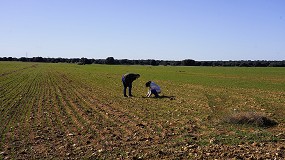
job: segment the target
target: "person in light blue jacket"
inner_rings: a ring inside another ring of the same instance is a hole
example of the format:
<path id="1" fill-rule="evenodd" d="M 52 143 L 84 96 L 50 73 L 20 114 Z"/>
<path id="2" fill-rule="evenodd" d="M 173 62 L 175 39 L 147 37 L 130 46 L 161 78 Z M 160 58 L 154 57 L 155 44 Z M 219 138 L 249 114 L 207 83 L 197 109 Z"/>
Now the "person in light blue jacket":
<path id="1" fill-rule="evenodd" d="M 156 98 L 158 98 L 160 93 L 161 93 L 161 89 L 158 85 L 151 81 L 149 81 L 145 84 L 147 88 L 148 86 L 149 88 L 148 92 L 146 96 L 149 97 L 153 94 L 154 94 Z"/>

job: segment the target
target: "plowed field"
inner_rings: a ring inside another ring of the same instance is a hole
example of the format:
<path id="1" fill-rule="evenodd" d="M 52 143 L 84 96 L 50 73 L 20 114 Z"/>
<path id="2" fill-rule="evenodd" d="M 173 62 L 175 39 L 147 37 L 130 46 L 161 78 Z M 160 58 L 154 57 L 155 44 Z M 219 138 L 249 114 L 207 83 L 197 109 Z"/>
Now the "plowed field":
<path id="1" fill-rule="evenodd" d="M 32 63 L 10 62 L 0 62 L 0 159 L 228 159 L 232 158 L 241 159 L 251 158 L 256 159 L 264 158 L 275 159 L 285 159 L 285 140 L 284 118 L 285 112 L 285 73 L 284 68 L 218 68 L 208 67 L 127 66 L 89 65 Z M 279 124 L 272 127 L 262 127 L 247 125 L 228 124 L 224 121 L 229 114 L 246 111 L 262 113 Z M 129 71 L 141 74 L 140 78 L 133 83 L 133 98 L 123 98 L 121 76 Z M 163 94 L 162 98 L 144 98 L 147 89 L 143 86 L 147 80 L 153 80 L 162 87 Z"/>

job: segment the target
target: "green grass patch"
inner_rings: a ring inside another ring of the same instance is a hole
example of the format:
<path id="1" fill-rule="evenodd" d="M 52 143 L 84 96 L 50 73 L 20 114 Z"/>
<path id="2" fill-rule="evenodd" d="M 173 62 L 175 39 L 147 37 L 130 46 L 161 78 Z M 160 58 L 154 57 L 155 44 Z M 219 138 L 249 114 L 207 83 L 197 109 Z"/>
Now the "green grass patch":
<path id="1" fill-rule="evenodd" d="M 126 145 L 139 144 L 150 150 L 154 147 L 160 148 L 173 145 L 180 149 L 183 144 L 188 142 L 203 145 L 209 145 L 213 143 L 222 144 L 235 144 L 259 142 L 277 142 L 282 140 L 275 135 L 280 135 L 284 132 L 285 98 L 285 68 L 279 68 L 201 67 L 159 66 L 97 65 L 82 65 L 58 63 L 32 63 L 10 62 L 0 62 L 0 120 L 1 136 L 0 149 L 12 144 L 6 141 L 8 132 L 13 132 L 17 125 L 17 120 L 24 122 L 26 118 L 30 118 L 29 114 L 35 114 L 35 121 L 26 121 L 31 123 L 40 121 L 42 125 L 47 125 L 51 128 L 55 128 L 51 134 L 55 137 L 66 129 L 78 131 L 84 130 L 89 133 L 96 133 L 96 141 L 88 138 L 88 143 L 108 143 L 111 137 L 112 144 L 117 143 L 117 147 L 126 140 Z M 133 98 L 124 98 L 121 79 L 122 75 L 129 72 L 138 73 L 142 76 L 133 83 Z M 147 92 L 145 84 L 149 79 L 161 86 L 163 98 L 143 98 Z M 68 140 L 77 144 L 85 142 L 73 137 Z M 268 120 L 273 120 L 278 123 L 269 127 L 265 125 Z M 72 119 L 77 119 L 83 126 L 75 126 Z M 249 114 L 245 113 L 262 113 L 261 115 Z M 101 146 L 108 148 L 108 144 L 101 144 Z M 40 107 L 39 111 L 31 107 Z M 230 123 L 225 124 L 225 117 Z M 30 124 L 36 128 L 38 124 Z M 21 107 L 20 106 L 32 105 L 34 106 Z M 36 114 L 43 114 L 37 118 Z M 27 135 L 28 130 L 23 130 Z M 140 123 L 144 127 L 138 127 Z M 103 141 L 98 136 L 102 136 Z M 152 147 L 148 145 L 154 143 Z"/>

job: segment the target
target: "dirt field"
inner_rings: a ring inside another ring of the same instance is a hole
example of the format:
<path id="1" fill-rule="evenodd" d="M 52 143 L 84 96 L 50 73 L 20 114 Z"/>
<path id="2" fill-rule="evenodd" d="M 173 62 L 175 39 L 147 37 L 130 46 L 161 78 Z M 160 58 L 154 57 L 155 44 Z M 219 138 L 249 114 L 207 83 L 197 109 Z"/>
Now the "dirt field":
<path id="1" fill-rule="evenodd" d="M 211 109 L 211 104 L 204 105 L 204 99 L 197 98 L 202 89 L 195 85 L 188 86 L 192 93 L 197 92 L 197 95 L 189 99 L 177 97 L 157 99 L 144 99 L 137 95 L 142 92 L 135 89 L 137 97 L 123 99 L 120 81 L 116 82 L 117 86 L 112 90 L 112 86 L 106 88 L 115 94 L 106 94 L 104 88 L 95 84 L 96 78 L 89 82 L 84 74 L 76 76 L 68 73 L 64 67 L 58 69 L 40 64 L 27 64 L 5 70 L 0 73 L 1 87 L 0 133 L 1 137 L 0 146 L 0 159 L 285 159 L 285 139 L 284 120 L 280 115 L 285 111 L 268 111 L 267 114 L 274 113 L 273 118 L 277 119 L 279 123 L 276 127 L 265 129 L 253 127 L 240 127 L 244 130 L 252 130 L 256 137 L 248 138 L 250 136 L 238 132 L 234 133 L 227 129 L 227 124 L 216 122 L 218 115 L 198 115 L 199 109 L 186 107 L 187 103 L 207 108 L 208 113 Z M 271 100 L 265 102 L 269 104 L 278 98 L 280 100 L 271 105 L 277 105 L 284 109 L 284 96 L 284 92 L 278 92 L 274 91 L 275 95 Z M 232 136 L 237 139 L 236 143 L 226 143 L 224 138 Z M 120 76 L 105 73 L 104 78 L 109 79 L 114 79 Z M 165 106 L 165 110 L 161 111 L 151 104 L 160 103 L 160 110 Z M 207 96 L 216 100 L 214 108 L 222 100 L 215 97 Z M 177 108 L 173 108 L 180 103 L 186 103 Z M 102 86 L 112 82 L 106 81 Z M 228 94 L 237 93 L 231 90 Z M 231 100 L 243 99 L 235 97 Z M 166 104 L 170 104 L 170 108 L 166 108 Z M 176 92 L 182 92 L 182 88 Z M 209 96 L 213 94 L 207 91 Z M 263 105 L 254 105 L 258 107 Z M 265 140 L 257 140 L 263 138 Z"/>

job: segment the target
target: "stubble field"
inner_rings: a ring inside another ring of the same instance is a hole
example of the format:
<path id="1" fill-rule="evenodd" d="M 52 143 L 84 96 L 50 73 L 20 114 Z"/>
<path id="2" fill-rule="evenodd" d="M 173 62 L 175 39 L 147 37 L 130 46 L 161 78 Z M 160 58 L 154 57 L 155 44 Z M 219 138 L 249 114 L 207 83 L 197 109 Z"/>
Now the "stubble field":
<path id="1" fill-rule="evenodd" d="M 0 159 L 229 159 L 233 158 L 240 159 L 256 159 L 267 158 L 285 159 L 285 140 L 285 68 L 191 67 L 151 66 L 86 65 L 9 62 L 0 62 Z M 240 113 L 255 113 L 266 117 L 276 122 L 276 125 L 262 127 L 250 124 L 234 124 L 227 121 L 231 115 Z M 123 98 L 121 76 L 128 72 L 140 73 L 141 77 L 133 83 L 133 98 Z M 144 85 L 149 79 L 161 86 L 163 96 L 157 99 L 153 98 L 144 98 L 147 92 Z"/>

